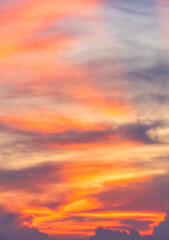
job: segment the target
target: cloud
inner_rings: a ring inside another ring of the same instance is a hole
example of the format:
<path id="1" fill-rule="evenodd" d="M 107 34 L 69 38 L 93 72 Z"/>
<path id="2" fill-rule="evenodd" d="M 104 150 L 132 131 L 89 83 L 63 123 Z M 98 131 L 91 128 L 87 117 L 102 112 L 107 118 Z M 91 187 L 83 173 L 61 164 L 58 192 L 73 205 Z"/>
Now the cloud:
<path id="1" fill-rule="evenodd" d="M 18 137 L 13 145 L 23 144 L 21 145 L 27 147 L 30 149 L 48 149 L 55 148 L 53 149 L 74 148 L 83 148 L 92 146 L 109 145 L 114 145 L 122 143 L 149 144 L 156 144 L 160 143 L 157 135 L 155 139 L 150 135 L 148 131 L 158 129 L 158 127 L 163 126 L 163 122 L 153 122 L 148 124 L 144 123 L 135 123 L 123 125 L 106 124 L 102 123 L 102 124 L 93 126 L 89 124 L 82 123 L 76 124 L 76 121 L 68 119 L 67 120 L 63 118 L 64 121 L 59 120 L 58 127 L 56 122 L 52 133 L 51 123 L 52 125 L 55 122 L 50 120 L 49 125 L 43 121 L 41 125 L 37 125 L 36 122 L 32 123 L 21 121 L 18 123 L 14 121 L 8 122 L 5 125 L 5 121 L 0 125 L 1 131 L 12 134 L 17 135 Z M 41 128 L 44 132 L 41 132 Z"/>
<path id="2" fill-rule="evenodd" d="M 61 164 L 57 163 L 53 164 L 42 164 L 38 166 L 23 169 L 15 170 L 6 170 L 0 169 L 0 186 L 1 192 L 4 191 L 12 191 L 17 190 L 29 192 L 42 192 L 50 185 L 48 184 L 60 183 L 63 179 L 61 168 Z"/>
<path id="3" fill-rule="evenodd" d="M 169 238 L 169 227 L 168 229 L 169 223 L 169 212 L 168 212 L 166 217 L 158 226 L 154 227 L 154 229 L 152 235 L 147 235 L 140 236 L 138 231 L 134 230 L 131 230 L 129 234 L 125 232 L 115 231 L 109 229 L 105 229 L 102 227 L 96 229 L 96 233 L 95 236 L 93 236 L 92 235 L 91 240 L 104 240 L 102 239 L 111 240 L 151 240 L 168 240 Z"/>
<path id="4" fill-rule="evenodd" d="M 97 229 L 96 230 L 95 236 L 91 237 L 91 240 L 104 240 L 102 239 L 111 240 L 140 240 L 140 238 L 139 233 L 135 230 L 130 230 L 130 232 L 128 233 L 124 231 L 123 232 L 110 230 L 111 229 L 105 229 L 102 227 L 101 227 Z"/>
<path id="5" fill-rule="evenodd" d="M 30 227 L 32 218 L 31 216 L 25 216 L 8 211 L 1 207 L 0 208 L 0 239 L 3 240 L 30 240 L 28 239 L 35 240 L 57 240 L 52 238 L 46 234 L 41 232 L 36 228 L 34 227 Z"/>
<path id="6" fill-rule="evenodd" d="M 153 139 L 148 135 L 148 131 L 158 128 L 162 123 L 143 124 L 139 123 L 130 124 L 119 126 L 114 127 L 108 126 L 100 126 L 100 130 L 88 130 L 82 131 L 74 129 L 67 130 L 60 133 L 55 133 L 47 134 L 42 136 L 37 134 L 33 140 L 34 144 L 40 145 L 53 148 L 61 148 L 65 146 L 65 148 L 70 146 L 72 147 L 74 146 L 78 148 L 91 146 L 89 145 L 93 143 L 97 145 L 115 144 L 127 142 L 134 142 L 137 144 L 155 144 L 159 143 L 157 139 Z"/>
<path id="7" fill-rule="evenodd" d="M 144 235 L 140 236 L 139 234 L 140 233 L 135 230 L 130 230 L 130 232 L 128 233 L 124 231 L 124 232 L 109 230 L 111 229 L 105 229 L 102 227 L 101 227 L 97 229 L 96 230 L 95 236 L 93 236 L 89 239 L 94 240 L 104 240 L 102 239 L 111 240 L 151 240 L 168 240 L 169 238 L 169 212 L 168 212 L 165 219 L 161 222 L 158 226 L 154 227 L 152 235 Z"/>
<path id="8" fill-rule="evenodd" d="M 165 88 L 165 87 L 168 83 L 167 79 L 165 77 L 169 75 L 168 62 L 168 61 L 159 58 L 158 61 L 156 58 L 156 60 L 152 66 L 145 67 L 140 69 L 134 69 L 137 71 L 129 72 L 128 75 L 130 80 L 135 81 L 137 82 L 141 80 L 143 81 L 150 82 L 153 84 L 155 83 L 160 85 L 161 88 Z M 162 80 L 163 84 L 161 86 L 161 82 Z"/>
<path id="9" fill-rule="evenodd" d="M 119 229 L 121 230 L 114 230 L 110 229 L 111 227 L 107 228 L 99 227 L 95 230 L 95 235 L 90 237 L 90 238 L 87 237 L 83 238 L 83 236 L 78 234 L 74 235 L 67 235 L 62 234 L 61 237 L 66 240 L 68 239 L 75 240 L 75 239 L 82 240 L 82 239 L 89 240 L 104 240 L 102 239 L 111 240 L 160 240 L 168 240 L 169 236 L 169 232 L 168 227 L 169 223 L 169 219 L 168 214 L 165 219 L 159 225 L 154 227 L 153 229 L 153 233 L 149 235 L 140 235 L 139 231 L 130 228 L 130 223 L 135 221 L 134 226 L 137 228 L 140 223 L 142 227 L 145 224 L 144 221 L 136 221 L 132 219 L 121 220 L 126 224 L 125 228 L 124 226 L 115 226 L 113 222 L 112 227 L 116 227 L 114 228 Z M 79 228 L 83 223 L 83 219 L 77 218 L 78 224 L 80 223 Z M 113 221 L 114 220 L 110 220 L 109 226 L 111 225 L 111 221 Z M 92 220 L 91 218 L 91 225 L 93 225 Z M 152 224 L 150 220 L 148 224 Z M 70 218 L 71 221 L 74 218 Z M 65 219 L 64 221 L 63 219 L 63 225 L 64 223 Z"/>
<path id="10" fill-rule="evenodd" d="M 90 234 L 93 229 L 99 226 L 107 227 L 116 225 L 118 229 L 127 231 L 131 228 L 135 228 L 139 231 L 150 229 L 150 224 L 156 222 L 151 215 L 151 210 L 161 216 L 168 206 L 168 178 L 149 181 L 153 175 L 166 174 L 168 166 L 154 160 L 152 154 L 158 155 L 164 150 L 163 138 L 159 139 L 155 129 L 163 127 L 161 111 L 168 99 L 168 77 L 169 73 L 164 50 L 166 49 L 159 25 L 161 20 L 154 10 L 156 5 L 154 0 L 75 0 L 67 1 L 43 0 L 39 1 L 15 0 L 0 0 L 1 40 L 0 46 L 1 64 L 0 94 L 1 98 L 0 129 L 0 143 L 2 159 L 0 173 L 0 189 L 2 201 L 7 205 L 13 204 L 14 209 L 19 208 L 21 212 L 32 211 L 35 226 L 48 233 L 73 234 Z M 23 231 L 26 239 L 33 239 L 31 234 L 38 231 L 27 226 L 23 227 L 18 214 L 10 213 L 3 213 L 1 225 L 14 226 L 17 230 L 14 239 L 20 240 Z M 28 166 L 48 161 L 62 161 L 61 164 L 46 164 L 33 167 Z M 116 211 L 123 217 L 115 223 L 110 211 Z M 127 237 L 132 234 L 111 231 L 112 237 L 117 233 L 119 239 L 123 234 Z M 145 121 L 137 122 L 136 118 L 138 111 Z M 146 111 L 139 111 L 144 104 L 149 115 L 146 120 Z M 157 118 L 150 121 L 153 111 Z M 139 217 L 145 210 L 149 214 Z M 87 212 L 99 214 L 86 216 Z M 127 217 L 133 211 L 136 215 Z M 11 235 L 4 240 L 13 239 Z M 129 86 L 125 80 L 129 78 Z M 106 235 L 108 230 L 102 229 Z M 147 167 L 147 162 L 152 163 Z M 148 103 L 147 98 L 152 99 Z"/>
<path id="11" fill-rule="evenodd" d="M 167 214 L 167 215 L 164 221 L 160 223 L 157 227 L 154 227 L 154 230 L 152 236 L 152 240 L 168 240 L 169 238 L 169 210 Z"/>
<path id="12" fill-rule="evenodd" d="M 102 0 L 102 2 L 112 7 L 113 8 L 117 8 L 117 9 L 130 14 L 141 15 L 139 14 L 144 15 L 142 14 L 147 15 L 151 13 L 154 5 L 153 3 L 153 0 L 144 0 L 140 2 L 139 0 L 135 1 L 136 0 L 125 0 L 127 1 L 121 0 L 117 1 L 111 0 Z"/>
<path id="13" fill-rule="evenodd" d="M 108 184 L 104 185 L 104 189 L 108 188 L 93 196 L 102 203 L 106 210 L 110 209 L 114 211 L 149 211 L 153 212 L 158 211 L 164 212 L 168 207 L 169 201 L 168 203 L 169 197 L 169 180 L 168 173 L 162 175 L 151 177 L 147 180 L 144 179 L 144 185 L 139 178 L 135 183 L 130 184 L 127 186 L 114 186 Z M 141 167 L 139 172 L 142 171 Z M 145 200 L 146 197 L 146 202 Z"/>

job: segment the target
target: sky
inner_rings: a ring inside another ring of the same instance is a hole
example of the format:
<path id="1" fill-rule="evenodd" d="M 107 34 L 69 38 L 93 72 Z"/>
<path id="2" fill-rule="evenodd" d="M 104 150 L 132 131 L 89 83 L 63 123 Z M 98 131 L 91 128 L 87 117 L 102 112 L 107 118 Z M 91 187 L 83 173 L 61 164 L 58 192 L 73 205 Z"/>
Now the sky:
<path id="1" fill-rule="evenodd" d="M 0 0 L 0 150 L 0 240 L 7 240 L 90 240 L 115 240 L 168 240 L 169 236 L 168 224 L 169 220 L 169 158 L 169 37 L 169 0 L 163 0 L 47 0 Z"/>

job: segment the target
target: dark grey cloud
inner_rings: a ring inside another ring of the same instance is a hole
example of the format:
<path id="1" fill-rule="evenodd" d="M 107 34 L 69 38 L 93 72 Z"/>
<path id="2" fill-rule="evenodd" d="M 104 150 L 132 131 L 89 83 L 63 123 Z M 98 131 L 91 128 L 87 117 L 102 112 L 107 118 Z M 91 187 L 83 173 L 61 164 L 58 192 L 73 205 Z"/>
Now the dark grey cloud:
<path id="1" fill-rule="evenodd" d="M 37 166 L 24 169 L 14 170 L 6 170 L 0 169 L 0 190 L 3 191 L 12 191 L 17 190 L 33 192 L 41 192 L 45 191 L 46 187 L 50 184 L 56 183 L 60 183 L 63 179 L 62 171 L 61 169 L 61 165 L 58 163 L 53 164 L 47 163 L 49 164 L 45 164 Z"/>
<path id="2" fill-rule="evenodd" d="M 145 236 L 147 235 L 140 236 L 138 231 L 134 230 L 130 230 L 130 232 L 128 233 L 124 231 L 114 231 L 110 229 L 105 229 L 102 227 L 96 229 L 96 231 L 95 235 L 90 238 L 90 240 L 104 240 L 102 239 L 111 240 L 168 240 L 169 238 L 169 211 L 165 218 L 158 226 L 154 227 L 152 235 Z M 128 221 L 132 221 L 134 220 L 130 220 Z"/>
<path id="3" fill-rule="evenodd" d="M 140 240 L 140 236 L 138 232 L 135 230 L 130 230 L 130 233 L 129 234 L 126 232 L 125 231 L 121 232 L 117 230 L 118 231 L 114 231 L 109 229 L 105 229 L 102 227 L 101 227 L 97 229 L 96 230 L 95 236 L 93 236 L 92 235 L 91 240 L 104 240 L 102 239 L 111 240 Z"/>
<path id="4" fill-rule="evenodd" d="M 16 141 L 11 146 L 15 146 L 21 145 L 24 150 L 24 146 L 29 148 L 29 151 L 35 149 L 35 150 L 40 149 L 45 149 L 51 145 L 55 145 L 58 149 L 63 146 L 65 147 L 71 144 L 76 144 L 80 146 L 81 144 L 96 143 L 100 143 L 115 144 L 119 142 L 135 141 L 146 144 L 156 144 L 160 143 L 157 139 L 153 139 L 148 133 L 149 131 L 157 128 L 163 126 L 163 122 L 154 122 L 147 124 L 139 122 L 125 125 L 116 125 L 112 124 L 112 126 L 106 127 L 102 126 L 103 130 L 90 130 L 82 131 L 74 129 L 69 130 L 58 133 L 52 133 L 44 134 L 37 131 L 25 130 L 8 126 L 4 124 L 0 124 L 0 128 L 2 132 L 6 132 L 8 134 L 12 134 L 16 136 Z M 8 145 L 5 146 L 8 147 Z"/>
<path id="5" fill-rule="evenodd" d="M 74 234 L 69 235 L 71 234 L 64 234 L 60 235 L 56 235 L 56 237 L 62 240 L 89 240 L 89 237 L 87 236 L 76 234 L 72 235 Z"/>
<path id="6" fill-rule="evenodd" d="M 53 238 L 52 238 L 48 235 L 39 231 L 38 229 L 33 227 L 29 227 L 25 225 L 23 225 L 23 222 L 29 224 L 31 223 L 32 218 L 31 216 L 27 216 L 27 217 L 17 214 L 10 212 L 6 210 L 2 207 L 0 207 L 0 239 L 3 240 L 48 240 L 58 240 Z"/>
<path id="7" fill-rule="evenodd" d="M 169 211 L 164 221 L 159 224 L 159 226 L 155 227 L 154 228 L 153 234 L 152 237 L 153 240 L 168 240 L 169 238 Z"/>
<path id="8" fill-rule="evenodd" d="M 163 85 L 160 87 L 163 87 L 165 90 L 166 85 L 168 87 L 169 68 L 169 63 L 164 58 L 162 59 L 156 59 L 155 63 L 153 65 L 143 68 L 134 70 L 133 72 L 128 72 L 128 79 L 132 80 L 133 81 L 139 81 L 141 80 L 146 82 L 146 83 L 150 82 L 154 85 L 155 84 Z"/>
<path id="9" fill-rule="evenodd" d="M 114 144 L 119 142 L 128 141 L 137 141 L 146 144 L 156 144 L 160 142 L 156 139 L 152 139 L 148 134 L 148 130 L 155 129 L 162 125 L 162 123 L 158 122 L 155 123 L 149 124 L 134 123 L 134 124 L 123 125 L 114 127 L 109 127 L 102 130 L 91 130 L 85 131 L 73 130 L 69 130 L 61 133 L 57 133 L 44 135 L 40 139 L 36 138 L 35 139 L 35 143 L 42 144 L 46 145 L 47 144 L 55 144 L 59 146 L 65 146 L 69 144 L 79 144 L 90 143 L 96 143 L 94 142 L 101 143 Z"/>
<path id="10" fill-rule="evenodd" d="M 134 67 L 132 71 L 128 70 L 126 74 L 130 82 L 131 92 L 131 97 L 132 101 L 137 107 L 137 111 L 140 118 L 153 119 L 168 119 L 168 115 L 167 115 L 169 103 L 169 94 L 168 96 L 169 88 L 169 63 L 164 59 L 160 58 L 154 61 L 154 63 L 149 66 L 135 68 Z"/>

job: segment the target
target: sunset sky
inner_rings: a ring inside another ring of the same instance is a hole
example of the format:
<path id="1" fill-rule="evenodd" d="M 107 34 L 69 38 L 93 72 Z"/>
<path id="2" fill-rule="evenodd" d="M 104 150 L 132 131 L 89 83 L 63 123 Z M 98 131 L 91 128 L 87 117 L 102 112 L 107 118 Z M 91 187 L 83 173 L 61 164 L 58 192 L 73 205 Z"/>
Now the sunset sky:
<path id="1" fill-rule="evenodd" d="M 40 234 L 38 240 L 55 238 L 62 240 L 89 239 L 98 227 L 123 231 L 136 230 L 142 235 L 151 235 L 155 226 L 164 221 L 169 207 L 169 24 L 169 0 L 0 0 L 0 162 L 0 239 L 11 240 L 18 240 L 21 235 L 23 240 L 36 239 L 27 237 L 24 229 Z"/>

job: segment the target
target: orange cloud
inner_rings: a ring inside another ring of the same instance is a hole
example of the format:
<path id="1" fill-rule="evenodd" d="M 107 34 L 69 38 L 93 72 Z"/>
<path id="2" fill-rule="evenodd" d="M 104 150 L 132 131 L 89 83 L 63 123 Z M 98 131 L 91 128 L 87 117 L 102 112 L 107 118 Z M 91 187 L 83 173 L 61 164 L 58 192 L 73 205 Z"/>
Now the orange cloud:
<path id="1" fill-rule="evenodd" d="M 33 222 L 34 226 L 38 227 L 41 231 L 45 231 L 49 234 L 72 234 L 78 235 L 79 234 L 84 235 L 88 234 L 91 235 L 94 230 L 98 227 L 102 226 L 106 228 L 110 228 L 116 230 L 126 226 L 122 222 L 123 219 L 136 219 L 139 221 L 151 221 L 155 222 L 151 226 L 149 230 L 143 231 L 145 230 L 139 231 L 143 234 L 151 234 L 154 226 L 164 220 L 165 214 L 156 212 L 112 212 L 90 213 L 82 212 L 76 213 L 70 212 L 70 217 L 68 213 L 68 215 L 61 215 L 57 213 L 52 213 L 42 210 L 41 214 L 46 214 L 39 217 L 34 216 Z M 77 220 L 81 218 L 82 222 Z"/>
<path id="2" fill-rule="evenodd" d="M 100 112 L 110 117 L 134 115 L 134 110 L 130 103 L 126 101 L 122 100 L 118 100 L 117 98 L 111 99 L 106 99 L 106 97 L 104 97 L 102 92 L 91 84 L 89 85 L 82 85 L 74 88 L 73 91 L 72 95 L 79 99 L 82 103 L 87 104 L 90 108 L 90 106 L 95 110 Z"/>
<path id="3" fill-rule="evenodd" d="M 34 168 L 7 172 L 1 171 L 1 192 L 2 203 L 20 213 L 32 216 L 32 226 L 37 226 L 40 230 L 52 234 L 91 234 L 97 226 L 110 227 L 115 229 L 127 227 L 121 220 L 130 219 L 154 222 L 149 228 L 162 221 L 164 214 L 160 212 L 142 211 L 114 211 L 110 208 L 114 206 L 119 207 L 127 201 L 128 194 L 123 201 L 107 206 L 108 210 L 103 209 L 106 205 L 95 195 L 101 193 L 105 189 L 111 189 L 117 187 L 126 187 L 137 182 L 144 184 L 144 182 L 151 179 L 153 175 L 163 174 L 164 170 L 159 169 L 138 171 L 139 167 L 132 164 L 130 160 L 122 161 L 107 161 L 105 156 L 101 156 L 102 162 L 98 162 L 96 154 L 100 154 L 99 148 L 103 148 L 111 153 L 111 157 L 115 153 L 121 154 L 121 149 L 131 149 L 136 146 L 142 146 L 146 143 L 154 143 L 145 133 L 150 129 L 143 126 L 140 130 L 129 125 L 129 129 L 116 127 L 114 122 L 123 123 L 127 125 L 130 120 L 134 121 L 136 117 L 135 108 L 125 97 L 127 89 L 120 86 L 112 90 L 101 89 L 97 84 L 97 78 L 91 74 L 90 69 L 70 61 L 65 61 L 64 54 L 77 44 L 83 44 L 81 36 L 75 36 L 54 31 L 50 32 L 50 28 L 54 22 L 72 14 L 80 16 L 85 19 L 89 18 L 91 8 L 93 13 L 97 7 L 97 0 L 64 0 L 60 1 L 52 0 L 30 0 L 14 5 L 8 5 L 8 9 L 1 18 L 0 64 L 3 66 L 0 70 L 1 76 L 0 83 L 7 96 L 1 109 L 0 120 L 1 125 L 9 131 L 8 139 L 12 133 L 17 143 L 20 134 L 26 138 L 26 133 L 31 133 L 31 142 L 36 148 L 40 146 L 40 154 L 31 159 L 31 149 L 28 140 L 25 141 L 29 149 L 22 156 L 28 155 L 29 162 L 43 161 L 48 154 L 48 160 L 58 161 L 58 152 L 51 149 L 62 149 L 63 158 L 72 162 L 62 162 L 61 168 L 44 166 L 38 171 Z M 114 78 L 125 79 L 122 69 L 115 69 Z M 65 96 L 64 102 L 58 98 L 57 91 Z M 129 159 L 131 155 L 122 155 L 124 159 Z M 24 159 L 20 167 L 25 168 Z M 73 149 L 74 153 L 73 158 L 70 153 Z M 8 150 L 3 156 L 8 156 Z"/>
<path id="4" fill-rule="evenodd" d="M 31 37 L 37 32 L 50 25 L 52 20 L 55 20 L 64 16 L 68 14 L 74 13 L 83 14 L 84 9 L 92 8 L 97 1 L 95 0 L 90 0 L 86 1 L 82 0 L 72 0 L 70 5 L 67 1 L 57 2 L 53 0 L 49 2 L 44 0 L 42 1 L 24 1 L 19 3 L 11 4 L 7 4 L 1 16 L 1 36 L 2 34 L 0 45 L 0 58 L 3 58 L 3 62 L 5 57 L 9 61 L 9 56 L 12 61 L 11 56 L 18 55 L 22 52 L 23 49 L 30 51 L 41 48 L 50 43 L 56 42 L 55 47 L 55 52 L 58 48 L 58 50 L 64 46 L 65 39 L 63 36 L 61 42 L 58 37 L 50 36 L 45 36 L 45 38 L 40 40 L 40 42 L 35 40 L 32 44 L 24 45 L 26 39 Z"/>
<path id="5" fill-rule="evenodd" d="M 12 114 L 11 116 L 1 116 L 0 119 L 1 123 L 5 125 L 23 130 L 29 131 L 33 131 L 46 134 L 49 133 L 57 133 L 66 131 L 74 129 L 81 130 L 79 131 L 91 130 L 95 129 L 96 130 L 100 130 L 104 128 L 98 124 L 95 124 L 91 122 L 87 122 L 81 119 L 77 118 L 72 118 L 64 116 L 47 111 L 40 111 L 42 112 L 25 113 L 16 115 L 16 116 Z"/>

